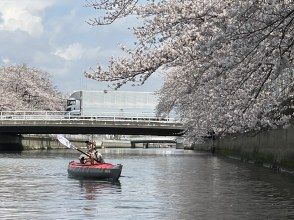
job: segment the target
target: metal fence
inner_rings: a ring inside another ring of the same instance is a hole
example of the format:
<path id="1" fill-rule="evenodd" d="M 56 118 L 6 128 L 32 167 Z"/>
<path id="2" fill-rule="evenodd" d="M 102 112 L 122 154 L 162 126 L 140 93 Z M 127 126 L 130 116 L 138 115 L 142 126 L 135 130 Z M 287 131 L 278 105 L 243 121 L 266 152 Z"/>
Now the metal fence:
<path id="1" fill-rule="evenodd" d="M 174 123 L 179 121 L 174 118 L 169 118 L 157 117 L 153 114 L 143 113 L 140 114 L 136 113 L 128 113 L 123 114 L 120 112 L 106 112 L 102 113 L 84 116 L 78 115 L 71 115 L 70 112 L 62 111 L 0 111 L 0 121 L 36 121 L 43 120 L 47 121 L 54 120 L 66 120 L 83 121 L 87 120 L 92 121 L 138 121 L 136 122 L 143 121 L 145 122 L 148 121 L 164 123 Z"/>

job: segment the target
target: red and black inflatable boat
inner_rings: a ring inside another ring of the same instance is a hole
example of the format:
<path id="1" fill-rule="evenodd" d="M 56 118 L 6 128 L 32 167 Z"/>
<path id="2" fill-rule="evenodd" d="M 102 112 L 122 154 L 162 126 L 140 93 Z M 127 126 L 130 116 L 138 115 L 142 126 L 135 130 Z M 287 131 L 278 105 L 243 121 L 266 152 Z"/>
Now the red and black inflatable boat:
<path id="1" fill-rule="evenodd" d="M 121 174 L 122 170 L 122 165 L 120 164 L 115 165 L 108 163 L 88 164 L 89 163 L 83 164 L 75 161 L 71 161 L 68 166 L 68 172 L 69 176 L 77 178 L 81 178 L 103 180 L 108 180 L 117 181 L 119 178 Z"/>

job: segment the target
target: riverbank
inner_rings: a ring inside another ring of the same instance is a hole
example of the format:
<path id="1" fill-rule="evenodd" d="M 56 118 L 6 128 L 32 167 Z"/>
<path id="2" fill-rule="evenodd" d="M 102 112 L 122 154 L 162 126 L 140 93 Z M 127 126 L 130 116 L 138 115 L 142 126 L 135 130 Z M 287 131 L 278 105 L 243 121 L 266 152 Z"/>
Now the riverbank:
<path id="1" fill-rule="evenodd" d="M 285 129 L 279 129 L 267 131 L 257 133 L 249 132 L 251 133 L 237 134 L 229 135 L 223 138 L 215 140 L 209 140 L 203 144 L 194 145 L 194 150 L 207 151 L 211 151 L 216 154 L 241 160 L 242 161 L 256 164 L 256 165 L 268 167 L 275 170 L 289 172 L 294 174 L 294 125 L 292 124 L 289 128 Z"/>

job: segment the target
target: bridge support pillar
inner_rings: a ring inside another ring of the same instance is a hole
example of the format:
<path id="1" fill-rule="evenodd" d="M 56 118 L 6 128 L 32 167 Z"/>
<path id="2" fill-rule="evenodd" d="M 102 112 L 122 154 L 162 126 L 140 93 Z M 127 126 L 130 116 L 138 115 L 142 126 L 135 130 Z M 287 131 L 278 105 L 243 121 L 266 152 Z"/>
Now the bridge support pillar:
<path id="1" fill-rule="evenodd" d="M 0 151 L 19 151 L 23 150 L 23 147 L 21 143 L 21 135 L 15 134 L 0 134 Z"/>
<path id="2" fill-rule="evenodd" d="M 184 147 L 183 138 L 180 137 L 176 139 L 176 149 L 184 149 Z"/>
<path id="3" fill-rule="evenodd" d="M 131 148 L 135 148 L 135 143 L 133 142 L 131 142 Z"/>

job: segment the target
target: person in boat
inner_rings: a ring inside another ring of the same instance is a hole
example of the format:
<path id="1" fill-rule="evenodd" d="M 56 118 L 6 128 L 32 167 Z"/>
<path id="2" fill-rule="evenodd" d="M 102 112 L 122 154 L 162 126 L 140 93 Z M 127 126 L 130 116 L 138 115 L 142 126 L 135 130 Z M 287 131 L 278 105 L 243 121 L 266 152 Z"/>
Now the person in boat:
<path id="1" fill-rule="evenodd" d="M 80 163 L 84 164 L 88 162 L 92 164 L 100 163 L 104 163 L 104 160 L 101 154 L 95 149 L 96 147 L 96 143 L 92 141 L 87 141 L 85 142 L 87 145 L 87 153 L 89 156 L 83 154 L 79 157 L 80 161 Z"/>

